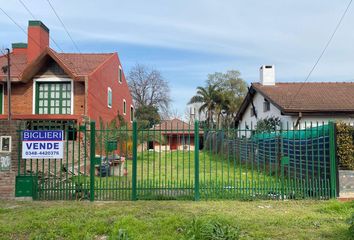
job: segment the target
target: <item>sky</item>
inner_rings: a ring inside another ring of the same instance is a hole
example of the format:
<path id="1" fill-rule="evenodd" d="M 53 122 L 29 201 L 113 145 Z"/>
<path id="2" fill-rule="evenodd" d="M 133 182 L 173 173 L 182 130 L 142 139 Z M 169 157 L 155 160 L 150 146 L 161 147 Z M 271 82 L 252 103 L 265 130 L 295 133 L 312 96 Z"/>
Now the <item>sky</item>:
<path id="1" fill-rule="evenodd" d="M 230 70 L 239 70 L 242 77 L 248 84 L 259 81 L 259 66 L 266 64 L 274 64 L 276 71 L 276 82 L 300 82 L 304 81 L 328 40 L 350 0 L 300 0 L 294 1 L 286 0 L 250 1 L 230 0 L 183 0 L 173 1 L 159 0 L 99 1 L 77 0 L 73 1 L 63 0 L 50 0 L 81 52 L 118 52 L 125 74 L 137 63 L 147 65 L 160 71 L 169 84 L 171 91 L 172 104 L 171 108 L 183 115 L 188 101 L 195 93 L 196 87 L 204 85 L 208 74 Z M 354 81 L 354 6 L 351 6 L 332 42 L 308 81 Z M 51 36 L 65 52 L 78 52 L 48 4 L 47 0 L 22 0 L 33 14 L 49 28 Z M 10 47 L 12 42 L 26 42 L 28 37 L 9 18 L 0 11 L 0 47 Z M 16 21 L 22 28 L 27 29 L 28 22 L 32 17 L 21 4 L 19 0 L 0 0 L 0 7 Z M 53 49 L 60 52 L 53 43 L 50 44 Z"/>

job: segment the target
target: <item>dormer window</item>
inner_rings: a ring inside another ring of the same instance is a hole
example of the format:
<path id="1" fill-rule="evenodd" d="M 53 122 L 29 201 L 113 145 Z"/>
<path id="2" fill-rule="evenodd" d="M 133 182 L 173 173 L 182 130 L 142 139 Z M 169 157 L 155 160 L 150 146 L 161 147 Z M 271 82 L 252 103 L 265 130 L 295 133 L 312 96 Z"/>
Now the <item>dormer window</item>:
<path id="1" fill-rule="evenodd" d="M 121 66 L 119 66 L 118 77 L 119 84 L 120 83 L 122 83 L 122 70 Z"/>
<path id="2" fill-rule="evenodd" d="M 270 102 L 266 99 L 264 99 L 263 106 L 263 111 L 266 112 L 270 111 Z"/>

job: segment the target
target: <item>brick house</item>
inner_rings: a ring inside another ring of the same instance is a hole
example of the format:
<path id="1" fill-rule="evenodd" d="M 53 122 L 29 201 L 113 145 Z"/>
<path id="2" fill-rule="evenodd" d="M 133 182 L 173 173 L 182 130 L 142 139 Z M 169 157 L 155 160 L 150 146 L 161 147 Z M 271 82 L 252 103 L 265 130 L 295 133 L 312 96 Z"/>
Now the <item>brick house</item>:
<path id="1" fill-rule="evenodd" d="M 189 124 L 179 119 L 175 118 L 174 119 L 161 121 L 161 123 L 154 126 L 151 130 L 160 133 L 165 142 L 161 146 L 158 142 L 152 141 L 148 141 L 148 149 L 154 149 L 155 151 L 176 150 L 194 150 L 194 145 L 195 147 L 194 141 L 195 137 L 194 124 Z M 201 150 L 203 147 L 203 131 L 199 129 L 199 146 Z"/>
<path id="2" fill-rule="evenodd" d="M 28 43 L 13 43 L 10 56 L 11 62 L 11 107 L 12 119 L 29 120 L 68 120 L 79 123 L 85 118 L 99 122 L 100 117 L 104 122 L 108 122 L 120 113 L 128 123 L 133 120 L 133 113 L 134 109 L 131 95 L 122 68 L 119 58 L 117 53 L 59 53 L 49 47 L 49 29 L 40 21 L 29 21 L 28 32 Z M 7 89 L 6 84 L 7 76 L 2 69 L 7 63 L 7 57 L 3 55 L 0 59 L 0 119 L 7 119 Z"/>

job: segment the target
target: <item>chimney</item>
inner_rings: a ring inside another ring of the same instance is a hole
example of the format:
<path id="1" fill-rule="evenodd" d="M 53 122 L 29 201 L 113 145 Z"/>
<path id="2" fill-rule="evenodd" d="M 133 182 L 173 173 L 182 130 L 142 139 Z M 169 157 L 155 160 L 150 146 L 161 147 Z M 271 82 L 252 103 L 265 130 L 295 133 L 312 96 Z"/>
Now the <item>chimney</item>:
<path id="1" fill-rule="evenodd" d="M 17 55 L 18 54 L 26 54 L 27 52 L 27 43 L 12 43 L 12 49 L 13 54 Z"/>
<path id="2" fill-rule="evenodd" d="M 275 84 L 275 66 L 273 65 L 262 65 L 260 68 L 260 81 L 262 85 L 274 86 Z"/>
<path id="3" fill-rule="evenodd" d="M 49 47 L 49 29 L 40 21 L 29 21 L 28 32 L 28 41 L 27 58 L 28 62 L 31 62 L 39 56 L 46 48 L 47 47 Z"/>

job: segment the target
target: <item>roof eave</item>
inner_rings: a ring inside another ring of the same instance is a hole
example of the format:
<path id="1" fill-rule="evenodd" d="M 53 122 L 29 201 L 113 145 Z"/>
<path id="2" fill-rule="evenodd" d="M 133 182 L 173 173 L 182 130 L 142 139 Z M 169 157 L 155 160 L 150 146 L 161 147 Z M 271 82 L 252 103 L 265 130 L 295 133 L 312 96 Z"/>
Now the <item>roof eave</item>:
<path id="1" fill-rule="evenodd" d="M 296 116 L 300 114 L 301 112 L 302 116 L 327 116 L 331 114 L 332 115 L 339 115 L 343 116 L 350 115 L 354 115 L 354 110 L 314 110 L 303 110 L 297 109 L 299 110 L 288 110 L 282 111 L 282 114 L 285 115 Z"/>

